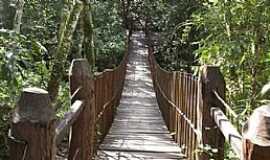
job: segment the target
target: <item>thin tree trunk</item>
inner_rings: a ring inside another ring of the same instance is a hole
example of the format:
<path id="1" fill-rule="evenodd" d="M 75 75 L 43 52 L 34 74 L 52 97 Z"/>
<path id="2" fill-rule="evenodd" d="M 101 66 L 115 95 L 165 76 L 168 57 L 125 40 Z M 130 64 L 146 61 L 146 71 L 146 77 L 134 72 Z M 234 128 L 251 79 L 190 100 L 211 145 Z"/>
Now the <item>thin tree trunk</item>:
<path id="1" fill-rule="evenodd" d="M 73 36 L 73 34 L 75 31 L 76 27 L 78 23 L 81 12 L 83 9 L 83 5 L 80 1 L 76 1 L 75 6 L 73 2 L 69 1 L 68 3 L 66 0 L 66 8 L 65 6 L 62 22 L 60 26 L 59 35 L 59 40 L 58 45 L 55 56 L 53 60 L 53 65 L 49 82 L 48 83 L 48 91 L 53 102 L 56 100 L 58 94 L 60 82 L 63 77 L 65 73 L 64 65 L 66 62 L 67 55 L 68 55 L 70 50 Z"/>
<path id="2" fill-rule="evenodd" d="M 0 28 L 3 28 L 4 22 L 4 6 L 5 2 L 1 1 L 0 2 Z"/>
<path id="3" fill-rule="evenodd" d="M 128 19 L 129 5 L 130 4 L 129 0 L 127 2 L 124 0 L 120 0 L 122 4 L 122 14 L 121 15 L 123 20 L 123 24 L 126 29 L 129 29 Z"/>
<path id="4" fill-rule="evenodd" d="M 13 28 L 13 23 L 14 17 L 16 10 L 14 6 L 13 8 L 12 1 L 10 0 L 2 0 L 1 2 L 2 8 L 2 12 L 0 13 L 1 15 L 1 21 L 2 25 L 5 29 L 12 30 Z"/>
<path id="5" fill-rule="evenodd" d="M 85 47 L 84 53 L 89 62 L 89 63 L 92 68 L 92 70 L 95 66 L 96 57 L 95 52 L 94 35 L 94 29 L 92 13 L 91 5 L 90 0 L 84 0 L 84 34 L 85 32 L 84 49 Z"/>
<path id="6" fill-rule="evenodd" d="M 225 25 L 226 33 L 229 40 L 231 40 L 231 29 L 229 21 L 230 23 L 230 20 L 228 20 L 228 17 L 232 16 L 230 15 L 230 11 L 227 10 L 229 10 L 227 6 L 229 5 L 227 0 L 225 0 L 223 3 L 224 12 L 223 14 L 223 18 Z"/>
<path id="7" fill-rule="evenodd" d="M 251 92 L 252 96 L 251 101 L 251 109 L 255 109 L 256 102 L 257 88 L 258 83 L 257 82 L 258 77 L 260 68 L 259 66 L 261 57 L 264 52 L 263 46 L 264 36 L 263 36 L 265 32 L 263 26 L 260 22 L 261 22 L 261 16 L 259 14 L 257 23 L 255 24 L 253 29 L 254 33 L 254 46 L 253 53 L 255 60 L 254 58 L 252 69 L 252 77 Z M 264 13 L 261 11 L 263 11 L 261 7 L 259 7 L 257 12 L 261 14 Z"/>
<path id="8" fill-rule="evenodd" d="M 80 17 L 80 22 L 78 28 L 79 28 L 78 35 L 78 43 L 79 41 L 78 46 L 78 51 L 75 52 L 75 58 L 82 58 L 83 50 L 84 41 L 85 37 L 84 30 L 84 16 L 82 13 Z"/>
<path id="9" fill-rule="evenodd" d="M 257 88 L 258 83 L 257 82 L 258 77 L 259 73 L 259 66 L 261 55 L 263 52 L 262 42 L 261 41 L 263 37 L 263 29 L 260 28 L 262 27 L 257 26 L 256 29 L 256 40 L 254 46 L 254 53 L 253 53 L 255 58 L 253 63 L 252 70 L 252 82 L 251 87 L 252 87 L 251 91 L 252 91 L 251 105 L 252 109 L 255 109 L 256 102 Z"/>
<path id="10" fill-rule="evenodd" d="M 22 20 L 24 5 L 25 1 L 23 0 L 18 0 L 16 4 L 16 10 L 13 23 L 13 29 L 16 33 L 20 33 L 20 31 Z"/>

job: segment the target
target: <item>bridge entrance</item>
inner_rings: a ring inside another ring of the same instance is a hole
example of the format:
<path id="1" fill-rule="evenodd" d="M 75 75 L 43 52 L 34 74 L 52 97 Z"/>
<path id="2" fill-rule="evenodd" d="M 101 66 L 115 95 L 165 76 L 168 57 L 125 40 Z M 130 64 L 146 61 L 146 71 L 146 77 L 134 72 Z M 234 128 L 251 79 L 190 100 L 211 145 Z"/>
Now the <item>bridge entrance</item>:
<path id="1" fill-rule="evenodd" d="M 160 159 L 182 159 L 180 147 L 174 142 L 169 132 L 163 119 L 156 99 L 148 61 L 148 53 L 145 42 L 145 37 L 143 32 L 138 32 L 133 34 L 132 38 L 126 75 L 124 89 L 122 94 L 122 98 L 118 107 L 114 121 L 108 134 L 101 145 L 96 158 L 98 160 L 104 159 L 113 160 Z"/>

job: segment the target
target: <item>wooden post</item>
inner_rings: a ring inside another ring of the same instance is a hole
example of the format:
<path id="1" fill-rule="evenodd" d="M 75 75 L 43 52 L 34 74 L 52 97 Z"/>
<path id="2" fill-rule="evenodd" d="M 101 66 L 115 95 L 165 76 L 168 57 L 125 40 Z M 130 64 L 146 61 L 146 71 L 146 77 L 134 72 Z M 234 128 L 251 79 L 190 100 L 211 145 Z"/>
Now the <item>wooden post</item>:
<path id="1" fill-rule="evenodd" d="M 251 116 L 248 121 L 244 126 L 243 131 L 243 149 L 242 160 L 266 160 L 270 159 L 270 105 L 266 105 L 256 109 L 255 110 Z"/>
<path id="2" fill-rule="evenodd" d="M 81 90 L 77 93 L 75 98 L 72 100 L 80 100 L 84 101 L 84 108 L 82 112 L 72 127 L 70 145 L 69 151 L 69 155 L 68 160 L 85 160 L 90 159 L 93 155 L 94 148 L 95 144 L 94 145 L 95 131 L 95 107 L 92 102 L 93 97 L 94 99 L 93 88 L 94 84 L 90 73 L 88 61 L 85 59 L 77 59 L 72 61 L 71 69 L 69 74 L 70 82 L 70 91 L 71 95 L 80 88 Z"/>
<path id="3" fill-rule="evenodd" d="M 11 124 L 11 130 L 9 135 L 10 139 L 10 159 L 13 160 L 48 160 L 54 160 L 56 151 L 55 146 L 55 114 L 53 109 L 51 105 L 50 98 L 47 91 L 41 89 L 35 88 L 28 88 L 24 89 L 14 111 Z"/>
<path id="4" fill-rule="evenodd" d="M 169 92 L 170 96 L 170 100 L 175 104 L 176 104 L 175 101 L 175 96 L 176 80 L 176 72 L 172 72 L 172 74 L 170 74 L 171 79 L 170 84 Z M 173 139 L 175 139 L 177 130 L 176 126 L 177 122 L 177 113 L 175 108 L 173 108 L 170 116 L 171 117 L 172 125 L 171 125 L 172 127 Z"/>
<path id="5" fill-rule="evenodd" d="M 107 69 L 106 71 L 105 69 L 104 76 L 104 80 L 105 80 L 103 84 L 105 85 L 105 90 L 104 95 L 105 99 L 104 103 L 105 105 L 108 101 L 109 103 L 110 97 L 110 87 L 109 80 L 110 82 L 109 78 L 110 74 Z M 105 124 L 105 136 L 108 132 L 109 128 L 109 108 L 106 108 L 104 112 Z"/>
<path id="6" fill-rule="evenodd" d="M 213 149 L 217 149 L 217 153 L 210 153 L 212 154 L 210 157 L 209 153 L 205 152 L 201 155 L 201 160 L 208 160 L 212 158 L 216 160 L 224 160 L 224 144 L 225 140 L 224 137 L 220 131 L 215 123 L 213 118 L 211 116 L 211 107 L 217 107 L 223 110 L 224 114 L 225 113 L 225 109 L 223 105 L 216 99 L 214 94 L 213 91 L 216 91 L 221 97 L 221 98 L 225 99 L 225 82 L 223 76 L 220 71 L 218 67 L 210 66 L 203 66 L 201 69 L 200 81 L 202 84 L 200 90 L 200 91 L 202 95 L 203 104 L 201 109 L 202 123 L 202 143 L 204 147 L 209 146 Z"/>

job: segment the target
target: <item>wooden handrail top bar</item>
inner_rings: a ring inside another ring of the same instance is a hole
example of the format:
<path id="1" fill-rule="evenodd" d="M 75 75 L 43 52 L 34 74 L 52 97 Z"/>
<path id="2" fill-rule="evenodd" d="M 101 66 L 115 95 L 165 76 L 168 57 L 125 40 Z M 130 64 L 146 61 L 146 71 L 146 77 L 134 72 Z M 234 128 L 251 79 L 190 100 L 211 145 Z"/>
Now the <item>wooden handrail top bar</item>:
<path id="1" fill-rule="evenodd" d="M 98 113 L 95 123 L 97 123 L 102 117 L 107 108 L 115 101 L 117 97 L 121 92 L 120 88 L 110 101 L 106 102 L 103 106 L 101 111 Z"/>
<path id="2" fill-rule="evenodd" d="M 107 134 L 113 121 L 115 108 L 119 105 L 121 94 L 124 83 L 129 52 L 130 35 L 129 34 L 126 44 L 124 55 L 119 65 L 111 69 L 106 69 L 102 72 L 94 73 L 91 70 L 91 66 L 86 58 L 73 59 L 69 71 L 69 99 L 71 102 L 70 111 L 64 114 L 64 119 L 57 120 L 48 92 L 38 88 L 31 88 L 24 90 L 14 112 L 13 118 L 11 122 L 10 139 L 10 151 L 11 159 L 20 159 L 24 157 L 29 160 L 44 159 L 48 160 L 55 159 L 57 147 L 67 135 L 67 131 L 71 130 L 69 137 L 68 160 L 82 160 L 91 159 L 94 157 L 100 141 L 104 138 L 103 136 Z M 17 143 L 16 139 L 22 139 L 26 144 Z M 25 147 L 30 148 L 24 152 Z M 97 120 L 101 119 L 97 124 Z M 96 135 L 100 133 L 103 135 Z"/>
<path id="3" fill-rule="evenodd" d="M 167 100 L 166 101 L 170 104 L 170 107 L 173 107 L 176 111 L 178 114 L 178 115 L 182 116 L 187 123 L 193 131 L 197 136 L 201 136 L 201 134 L 199 130 L 195 128 L 195 126 L 187 116 L 170 100 L 168 98 L 165 94 L 164 91 L 163 91 L 158 83 L 156 83 L 158 89 L 162 95 L 163 98 Z"/>
<path id="4" fill-rule="evenodd" d="M 125 56 L 123 59 L 123 64 L 122 61 L 119 65 L 112 69 L 106 69 L 101 72 L 95 72 L 94 74 L 95 78 L 99 78 L 103 77 L 105 72 L 113 72 L 119 70 L 121 70 L 125 63 L 124 64 L 125 60 Z"/>
<path id="5" fill-rule="evenodd" d="M 73 102 L 77 94 L 81 91 L 82 87 L 81 86 L 79 87 L 78 88 L 70 97 L 72 102 Z"/>
<path id="6" fill-rule="evenodd" d="M 76 120 L 82 111 L 83 109 L 83 105 L 84 105 L 83 101 L 77 100 L 72 104 L 71 109 L 69 112 L 65 113 L 64 118 L 60 121 L 55 130 L 56 134 L 56 141 L 58 145 L 63 139 L 67 131 L 72 125 Z"/>
<path id="7" fill-rule="evenodd" d="M 238 116 L 235 111 L 231 108 L 229 104 L 224 101 L 223 98 L 221 98 L 217 91 L 213 90 L 212 90 L 214 94 L 216 97 L 228 111 L 234 118 L 238 118 Z"/>
<path id="8" fill-rule="evenodd" d="M 212 107 L 211 110 L 211 115 L 216 123 L 219 129 L 223 134 L 225 138 L 232 147 L 233 150 L 237 155 L 239 159 L 241 157 L 242 149 L 242 137 L 235 127 L 232 124 L 220 108 Z"/>
<path id="9" fill-rule="evenodd" d="M 159 68 L 157 69 L 168 74 L 171 74 L 175 72 L 182 74 L 184 76 L 189 76 L 193 79 L 191 80 L 198 80 L 198 77 L 194 75 L 191 73 L 190 73 L 183 71 L 169 71 L 163 68 L 159 65 L 155 59 L 155 58 L 152 57 L 153 60 L 154 58 L 153 62 L 154 60 L 154 64 L 153 65 L 157 68 Z"/>

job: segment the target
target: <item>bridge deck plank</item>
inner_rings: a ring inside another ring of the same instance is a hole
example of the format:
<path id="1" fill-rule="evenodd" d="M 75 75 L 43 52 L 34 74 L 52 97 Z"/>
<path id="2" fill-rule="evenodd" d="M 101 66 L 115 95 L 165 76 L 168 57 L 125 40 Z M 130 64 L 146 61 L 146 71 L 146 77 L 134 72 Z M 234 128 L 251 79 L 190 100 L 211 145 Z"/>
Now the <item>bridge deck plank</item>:
<path id="1" fill-rule="evenodd" d="M 140 32 L 138 32 L 132 36 L 132 45 L 130 51 L 129 61 L 128 63 L 124 89 L 119 107 L 118 107 L 115 119 L 109 133 L 105 138 L 98 151 L 96 159 L 99 160 L 132 160 L 155 159 L 162 159 L 166 160 L 173 159 L 184 159 L 179 146 L 172 139 L 163 119 L 156 100 L 151 77 L 147 59 L 147 50 L 144 44 L 144 35 Z"/>

